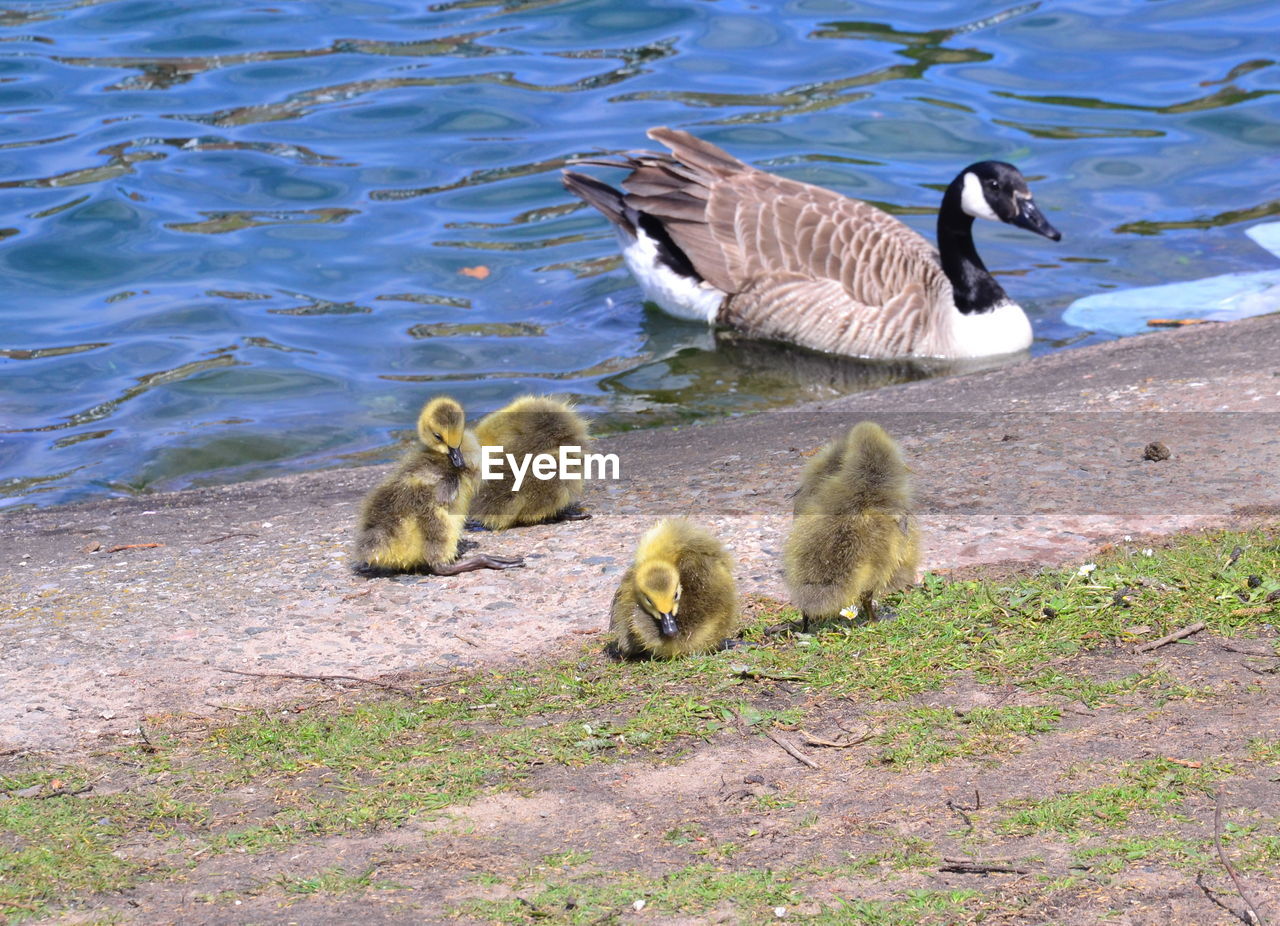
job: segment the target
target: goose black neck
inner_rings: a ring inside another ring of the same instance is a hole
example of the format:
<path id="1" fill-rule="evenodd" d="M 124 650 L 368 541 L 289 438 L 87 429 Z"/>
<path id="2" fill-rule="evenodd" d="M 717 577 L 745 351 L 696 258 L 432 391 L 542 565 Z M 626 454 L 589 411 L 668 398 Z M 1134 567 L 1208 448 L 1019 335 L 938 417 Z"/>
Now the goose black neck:
<path id="1" fill-rule="evenodd" d="M 949 186 L 944 196 L 937 223 L 937 240 L 942 267 L 952 286 L 956 308 L 963 314 L 977 314 L 989 311 L 1008 298 L 1004 290 L 986 269 L 975 248 L 972 235 L 973 218 L 961 206 L 963 174 Z"/>

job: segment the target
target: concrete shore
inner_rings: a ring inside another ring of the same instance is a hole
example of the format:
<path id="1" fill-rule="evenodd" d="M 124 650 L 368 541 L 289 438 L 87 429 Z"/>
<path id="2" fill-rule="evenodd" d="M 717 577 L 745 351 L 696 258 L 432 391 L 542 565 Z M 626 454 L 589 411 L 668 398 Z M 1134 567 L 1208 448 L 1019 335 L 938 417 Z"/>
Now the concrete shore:
<path id="1" fill-rule="evenodd" d="M 529 568 L 455 576 L 362 579 L 349 568 L 352 527 L 361 497 L 386 471 L 378 467 L 317 472 L 224 487 L 8 513 L 0 518 L 0 751 L 77 749 L 135 729 L 146 715 L 174 711 L 208 715 L 297 693 L 310 683 L 235 675 L 220 670 L 374 677 L 513 658 L 602 631 L 613 591 L 638 534 L 661 514 L 687 514 L 715 529 L 735 553 L 741 591 L 784 597 L 777 560 L 791 516 L 789 499 L 806 453 L 858 420 L 872 416 L 899 438 L 916 475 L 927 569 L 942 570 L 985 564 L 1052 565 L 1079 560 L 1104 541 L 1280 514 L 1280 315 L 1194 327 L 1064 352 L 984 373 L 923 381 L 702 426 L 628 433 L 601 440 L 597 450 L 619 454 L 623 479 L 589 487 L 590 521 L 469 535 L 480 551 L 525 554 Z M 1170 460 L 1146 462 L 1142 448 L 1153 440 L 1168 445 Z"/>

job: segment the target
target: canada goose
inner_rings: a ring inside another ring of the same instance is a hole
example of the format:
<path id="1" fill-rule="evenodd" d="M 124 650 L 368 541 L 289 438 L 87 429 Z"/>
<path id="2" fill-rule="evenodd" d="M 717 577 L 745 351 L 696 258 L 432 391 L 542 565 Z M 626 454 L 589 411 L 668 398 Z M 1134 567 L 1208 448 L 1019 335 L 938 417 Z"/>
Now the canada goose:
<path id="1" fill-rule="evenodd" d="M 938 250 L 899 220 L 862 201 L 752 168 L 712 144 L 683 132 L 663 127 L 649 130 L 649 137 L 671 148 L 672 154 L 643 152 L 618 158 L 583 159 L 576 163 L 631 169 L 621 192 L 589 176 L 566 170 L 562 179 L 568 190 L 602 212 L 614 224 L 626 262 L 648 299 L 676 317 L 735 327 L 755 336 L 785 341 L 828 352 L 876 358 L 918 357 L 967 358 L 1008 354 L 1027 349 L 1033 337 L 1029 320 L 986 269 L 975 249 L 971 232 L 974 217 L 1005 221 L 1058 241 L 1061 236 L 1041 213 L 1017 167 L 1000 161 L 981 161 L 961 170 L 945 192 L 937 220 Z"/>
<path id="2" fill-rule="evenodd" d="M 681 518 L 659 520 L 638 542 L 634 563 L 624 574 L 613 599 L 610 627 L 616 652 L 623 657 L 653 656 L 660 659 L 716 650 L 735 629 L 739 604 L 732 572 L 732 560 L 715 536 Z"/>
<path id="3" fill-rule="evenodd" d="M 563 478 L 558 474 L 548 479 L 536 478 L 531 466 L 516 490 L 516 479 L 506 455 L 521 461 L 548 454 L 558 460 L 563 456 L 582 474 L 582 454 L 589 441 L 587 422 L 566 403 L 549 397 L 524 396 L 483 418 L 475 427 L 475 434 L 482 448 L 490 447 L 502 462 L 500 479 L 481 479 L 468 514 L 489 529 L 500 530 L 517 525 L 530 525 L 552 520 L 581 520 L 591 517 L 577 507 L 585 486 L 583 478 Z"/>
<path id="4" fill-rule="evenodd" d="M 811 618 L 831 618 L 855 600 L 864 616 L 874 620 L 873 598 L 912 581 L 918 561 L 918 537 L 911 511 L 908 471 L 897 446 L 879 425 L 868 421 L 854 426 L 846 435 L 826 445 L 805 467 L 797 494 L 795 520 L 784 549 L 784 576 L 794 604 L 801 610 L 805 631 Z"/>
<path id="5" fill-rule="evenodd" d="M 426 403 L 419 416 L 417 428 L 421 445 L 408 452 L 395 472 L 367 497 L 358 523 L 357 552 L 363 570 L 377 572 L 427 571 L 439 575 L 453 575 L 481 568 L 502 569 L 523 565 L 523 559 L 481 555 L 457 562 L 459 539 L 468 505 L 477 485 L 478 445 L 473 434 L 466 430 L 463 408 L 452 398 L 438 397 Z"/>

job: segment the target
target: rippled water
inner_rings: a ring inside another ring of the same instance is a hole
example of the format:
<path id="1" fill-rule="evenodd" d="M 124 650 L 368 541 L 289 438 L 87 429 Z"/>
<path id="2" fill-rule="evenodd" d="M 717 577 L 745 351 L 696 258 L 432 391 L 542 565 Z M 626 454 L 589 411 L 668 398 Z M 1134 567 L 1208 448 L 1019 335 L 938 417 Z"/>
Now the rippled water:
<path id="1" fill-rule="evenodd" d="M 425 396 L 446 388 L 479 413 L 525 390 L 569 392 L 614 425 L 673 420 L 843 392 L 915 372 L 835 361 L 722 338 L 644 310 L 603 219 L 561 190 L 558 170 L 572 155 L 645 146 L 645 126 L 682 125 L 755 164 L 879 203 L 930 236 L 937 191 L 966 162 L 992 156 L 1020 163 L 1065 241 L 1056 245 L 1011 228 L 980 227 L 979 250 L 1034 318 L 1039 352 L 1092 339 L 1059 321 L 1064 306 L 1088 292 L 1262 267 L 1269 259 L 1239 232 L 1252 220 L 1280 213 L 1279 4 L 1182 0 L 1007 4 L 922 0 L 909 4 L 814 0 L 774 4 L 700 0 L 459 0 L 427 6 L 402 0 L 211 2 L 207 0 L 55 0 L 0 9 L 0 505 L 137 492 L 390 456 Z"/>

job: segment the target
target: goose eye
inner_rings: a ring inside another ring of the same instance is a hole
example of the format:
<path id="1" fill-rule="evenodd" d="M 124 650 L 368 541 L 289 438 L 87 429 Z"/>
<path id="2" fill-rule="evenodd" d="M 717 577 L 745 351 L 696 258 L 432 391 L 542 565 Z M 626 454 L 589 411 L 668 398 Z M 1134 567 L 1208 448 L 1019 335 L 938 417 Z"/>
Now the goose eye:
<path id="1" fill-rule="evenodd" d="M 987 185 L 993 190 L 998 188 L 998 181 L 995 179 L 987 179 Z"/>
<path id="2" fill-rule="evenodd" d="M 438 441 L 444 442 L 442 436 L 438 433 L 433 433 L 433 437 Z"/>

